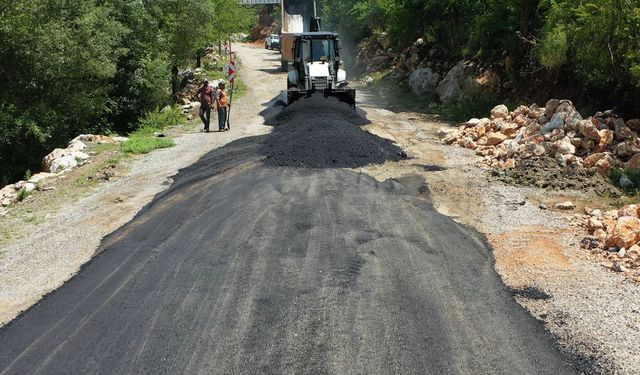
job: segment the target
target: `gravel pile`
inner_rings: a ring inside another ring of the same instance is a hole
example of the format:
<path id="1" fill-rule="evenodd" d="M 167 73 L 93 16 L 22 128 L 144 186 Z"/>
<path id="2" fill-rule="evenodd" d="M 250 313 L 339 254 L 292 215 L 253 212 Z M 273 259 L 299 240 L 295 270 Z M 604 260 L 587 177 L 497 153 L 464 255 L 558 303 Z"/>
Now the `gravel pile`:
<path id="1" fill-rule="evenodd" d="M 607 177 L 600 174 L 593 168 L 587 168 L 577 165 L 565 167 L 560 166 L 555 159 L 547 157 L 527 159 L 522 160 L 511 169 L 503 170 L 494 167 L 489 173 L 498 180 L 510 185 L 520 185 L 557 190 L 573 189 L 598 195 L 619 196 L 623 193 L 618 188 L 613 185 Z"/>
<path id="2" fill-rule="evenodd" d="M 543 108 L 536 105 L 520 106 L 511 112 L 505 105 L 497 105 L 491 112 L 491 118 L 471 119 L 467 122 L 459 125 L 458 129 L 441 128 L 437 135 L 447 144 L 456 144 L 462 147 L 474 150 L 477 155 L 481 156 L 480 164 L 492 168 L 507 170 L 513 169 L 524 163 L 529 164 L 521 167 L 521 171 L 528 169 L 539 161 L 553 161 L 564 170 L 560 175 L 575 174 L 571 180 L 558 179 L 559 188 L 575 188 L 583 190 L 608 190 L 596 187 L 580 182 L 580 178 L 591 178 L 592 174 L 584 173 L 583 169 L 592 169 L 603 176 L 609 176 L 612 171 L 619 168 L 626 168 L 619 185 L 631 188 L 638 188 L 628 176 L 624 177 L 631 170 L 640 169 L 640 119 L 625 120 L 610 112 L 596 113 L 593 117 L 583 118 L 570 101 L 550 99 Z M 543 180 L 540 184 L 538 178 L 546 179 L 554 176 L 534 175 L 534 181 L 520 181 L 525 184 L 546 185 Z M 545 163 L 545 168 L 551 164 Z"/>
<path id="3" fill-rule="evenodd" d="M 363 130 L 359 127 L 370 122 L 346 104 L 333 97 L 324 97 L 319 94 L 295 102 L 273 116 L 266 119 L 265 124 L 275 126 L 274 130 L 264 141 L 264 152 L 267 158 L 265 162 L 267 165 L 283 167 L 328 168 L 353 168 L 368 165 L 400 160 L 407 157 L 404 152 L 390 141 L 379 137 Z"/>

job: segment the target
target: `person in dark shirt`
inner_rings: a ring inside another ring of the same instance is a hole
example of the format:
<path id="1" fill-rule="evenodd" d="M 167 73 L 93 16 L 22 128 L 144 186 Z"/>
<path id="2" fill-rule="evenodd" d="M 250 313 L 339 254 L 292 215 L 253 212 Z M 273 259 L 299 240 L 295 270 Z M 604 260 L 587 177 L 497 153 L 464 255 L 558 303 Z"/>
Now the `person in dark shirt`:
<path id="1" fill-rule="evenodd" d="M 214 102 L 213 96 L 214 92 L 212 87 L 209 84 L 209 80 L 205 79 L 197 93 L 200 100 L 201 107 L 200 105 L 199 115 L 204 125 L 204 131 L 209 132 L 210 119 L 212 106 Z"/>

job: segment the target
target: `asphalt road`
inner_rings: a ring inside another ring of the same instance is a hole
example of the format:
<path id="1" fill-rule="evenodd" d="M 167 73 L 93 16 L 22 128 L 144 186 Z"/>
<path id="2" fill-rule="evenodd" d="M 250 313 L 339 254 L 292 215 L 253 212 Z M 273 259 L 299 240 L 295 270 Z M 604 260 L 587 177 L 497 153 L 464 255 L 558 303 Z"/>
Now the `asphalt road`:
<path id="1" fill-rule="evenodd" d="M 122 373 L 305 374 L 554 374 L 576 373 L 573 366 L 539 324 L 516 304 L 494 270 L 491 252 L 481 235 L 433 210 L 425 183 L 416 176 L 380 183 L 368 176 L 341 168 L 401 159 L 401 149 L 360 129 L 361 121 L 335 101 L 301 103 L 270 119 L 275 131 L 267 135 L 241 139 L 212 152 L 192 166 L 180 172 L 171 188 L 155 198 L 134 220 L 103 240 L 101 251 L 77 276 L 0 331 L 0 374 Z"/>

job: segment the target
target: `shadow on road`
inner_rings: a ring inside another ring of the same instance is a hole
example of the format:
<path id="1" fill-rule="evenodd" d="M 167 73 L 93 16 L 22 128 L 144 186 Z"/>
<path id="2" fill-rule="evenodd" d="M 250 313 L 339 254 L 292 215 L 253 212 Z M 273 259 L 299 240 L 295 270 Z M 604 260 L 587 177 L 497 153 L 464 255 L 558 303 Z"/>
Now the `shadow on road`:
<path id="1" fill-rule="evenodd" d="M 258 69 L 260 71 L 270 74 L 274 74 L 283 73 L 280 67 L 276 67 L 272 68 L 268 68 Z"/>

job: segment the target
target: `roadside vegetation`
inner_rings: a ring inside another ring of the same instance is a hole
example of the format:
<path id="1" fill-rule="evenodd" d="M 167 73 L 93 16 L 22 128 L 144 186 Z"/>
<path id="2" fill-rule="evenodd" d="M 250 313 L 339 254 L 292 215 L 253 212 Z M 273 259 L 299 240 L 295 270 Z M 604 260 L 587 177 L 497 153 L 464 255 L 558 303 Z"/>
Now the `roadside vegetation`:
<path id="1" fill-rule="evenodd" d="M 377 35 L 385 35 L 390 44 L 386 46 L 398 54 L 420 37 L 428 46 L 429 56 L 419 56 L 430 60 L 457 62 L 464 58 L 481 61 L 485 65 L 499 68 L 507 81 L 511 81 L 523 93 L 535 86 L 546 95 L 575 96 L 598 107 L 617 109 L 630 115 L 640 114 L 640 106 L 640 0 L 537 0 L 531 1 L 495 0 L 343 0 L 325 2 L 322 10 L 326 28 L 339 31 L 345 40 L 345 45 L 350 46 Z M 463 103 L 460 108 L 449 109 L 454 117 L 458 117 L 481 102 Z"/>
<path id="2" fill-rule="evenodd" d="M 609 177 L 612 183 L 623 190 L 628 194 L 632 194 L 637 195 L 640 187 L 640 170 L 636 169 L 624 168 L 615 168 L 610 172 Z M 638 197 L 635 197 L 637 201 Z"/>
<path id="3" fill-rule="evenodd" d="M 171 108 L 169 107 L 164 110 L 148 112 L 139 122 L 139 128 L 129 135 L 129 139 L 121 144 L 122 151 L 126 153 L 137 154 L 145 154 L 155 149 L 171 147 L 176 144 L 161 132 L 167 128 L 181 124 L 185 120 L 179 108 Z"/>
<path id="4" fill-rule="evenodd" d="M 56 147 L 64 147 L 69 140 L 81 133 L 105 134 L 110 133 L 125 134 L 139 130 L 139 119 L 149 112 L 172 103 L 181 82 L 179 74 L 185 67 L 196 65 L 206 46 L 219 46 L 233 34 L 248 30 L 257 16 L 256 10 L 241 6 L 233 0 L 160 0 L 149 2 L 117 0 L 102 1 L 82 0 L 71 2 L 53 2 L 44 0 L 18 1 L 0 0 L 0 118 L 0 183 L 5 184 L 21 178 L 27 169 L 37 172 L 43 156 Z"/>

